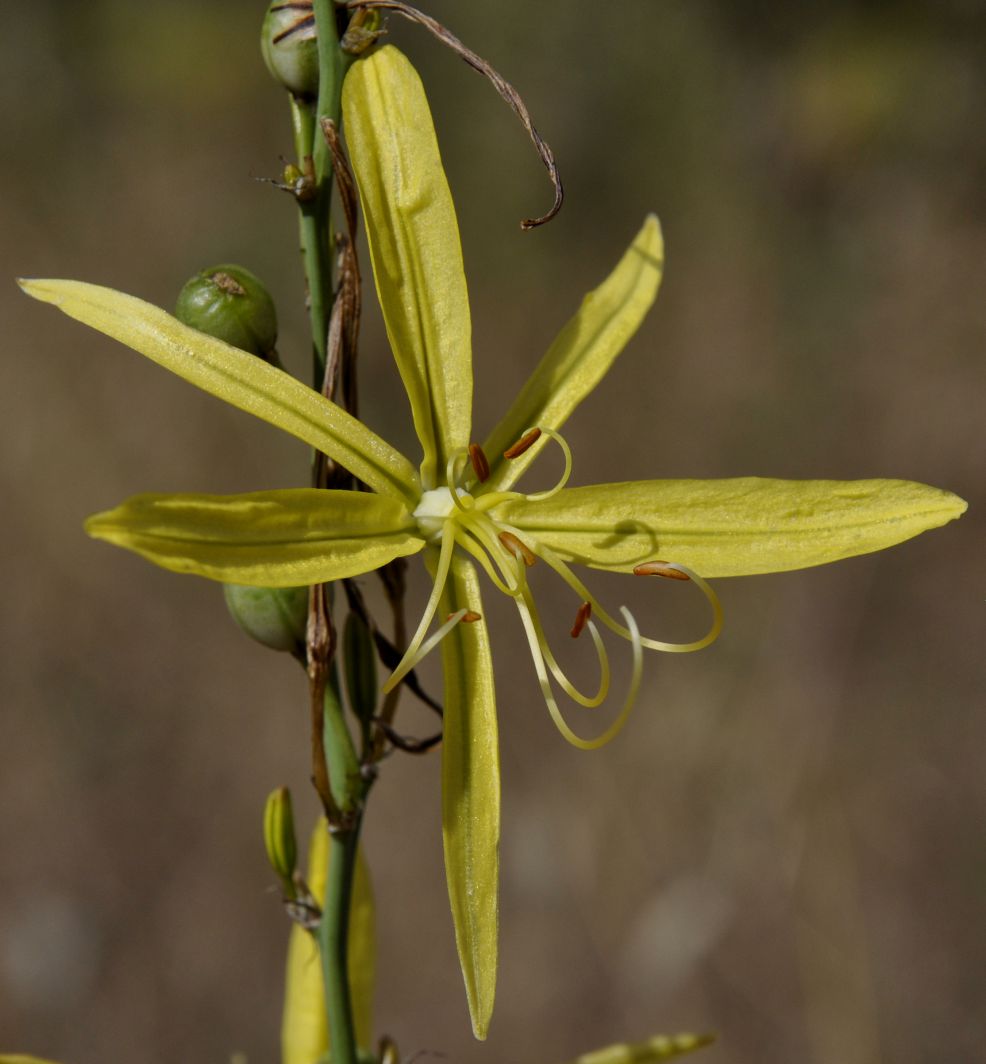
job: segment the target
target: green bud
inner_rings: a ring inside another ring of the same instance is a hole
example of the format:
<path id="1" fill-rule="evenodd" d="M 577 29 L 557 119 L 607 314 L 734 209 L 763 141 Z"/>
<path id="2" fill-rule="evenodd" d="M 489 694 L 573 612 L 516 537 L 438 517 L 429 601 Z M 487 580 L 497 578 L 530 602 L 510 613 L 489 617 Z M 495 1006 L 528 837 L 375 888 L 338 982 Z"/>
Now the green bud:
<path id="1" fill-rule="evenodd" d="M 274 650 L 290 652 L 301 658 L 305 656 L 305 647 L 308 610 L 308 587 L 271 588 L 226 584 L 223 588 L 225 600 L 231 616 L 243 631 L 258 642 Z"/>
<path id="2" fill-rule="evenodd" d="M 295 834 L 291 796 L 289 788 L 283 787 L 274 791 L 268 796 L 264 813 L 264 841 L 268 859 L 275 873 L 281 881 L 287 895 L 293 898 L 295 894 L 294 877 L 297 861 L 297 843 Z"/>
<path id="3" fill-rule="evenodd" d="M 366 623 L 360 615 L 351 611 L 347 616 L 343 632 L 343 656 L 345 671 L 346 690 L 350 707 L 360 720 L 368 721 L 376 711 L 377 685 L 376 654 L 372 635 Z"/>
<path id="4" fill-rule="evenodd" d="M 273 300 L 260 280 L 248 270 L 238 266 L 224 264 L 202 271 L 191 278 L 180 291 L 176 306 L 176 316 L 180 321 L 209 335 L 270 361 L 275 361 L 274 351 L 277 338 L 277 318 Z"/>
<path id="5" fill-rule="evenodd" d="M 313 100 L 318 96 L 319 72 L 315 16 L 310 0 L 290 4 L 280 0 L 275 0 L 269 6 L 262 25 L 261 50 L 265 64 L 275 80 L 297 97 Z"/>

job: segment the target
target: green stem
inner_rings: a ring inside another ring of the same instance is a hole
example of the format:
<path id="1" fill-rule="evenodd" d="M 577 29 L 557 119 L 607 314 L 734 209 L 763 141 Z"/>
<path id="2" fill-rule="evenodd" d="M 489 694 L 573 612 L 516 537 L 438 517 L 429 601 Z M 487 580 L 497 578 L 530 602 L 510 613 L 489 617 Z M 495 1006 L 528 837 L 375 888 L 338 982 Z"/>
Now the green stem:
<path id="1" fill-rule="evenodd" d="M 332 1064 L 357 1064 L 357 1049 L 349 981 L 348 954 L 349 920 L 362 806 L 367 787 L 361 777 L 334 675 L 326 686 L 324 726 L 330 785 L 343 822 L 332 826 L 325 898 L 320 926 L 319 939 Z M 328 329 L 333 299 L 330 209 L 333 176 L 332 157 L 318 122 L 325 117 L 341 125 L 341 89 L 349 59 L 340 49 L 334 0 L 314 0 L 319 66 L 319 92 L 314 112 L 309 105 L 296 104 L 295 136 L 301 163 L 310 155 L 313 164 L 314 196 L 301 203 L 300 229 L 308 286 L 314 357 L 315 388 L 321 389 L 325 370 Z"/>
<path id="2" fill-rule="evenodd" d="M 340 49 L 334 0 L 314 0 L 313 6 L 316 22 L 319 69 L 319 89 L 316 110 L 318 118 L 331 118 L 338 125 L 340 121 L 342 84 L 351 59 Z M 316 135 L 312 152 L 315 165 L 315 176 L 320 188 L 332 179 L 332 158 L 327 144 L 319 130 Z"/>
<path id="3" fill-rule="evenodd" d="M 329 1032 L 331 1064 L 358 1064 L 348 969 L 348 937 L 350 909 L 361 821 L 357 820 L 344 830 L 334 830 L 330 836 L 325 900 L 319 930 L 319 939 Z"/>
<path id="4" fill-rule="evenodd" d="M 313 6 L 316 22 L 319 69 L 319 90 L 314 112 L 309 104 L 294 104 L 302 111 L 296 124 L 296 147 L 300 138 L 308 148 L 298 155 L 303 164 L 307 154 L 313 161 L 315 187 L 312 199 L 299 203 L 301 214 L 301 237 L 309 296 L 309 310 L 313 341 L 314 386 L 321 391 L 325 369 L 328 328 L 333 298 L 332 274 L 333 240 L 330 218 L 333 172 L 332 156 L 319 124 L 321 118 L 331 119 L 337 127 L 341 125 L 341 100 L 342 84 L 351 59 L 340 50 L 334 0 L 314 0 Z"/>
<path id="5" fill-rule="evenodd" d="M 329 118 L 340 126 L 342 82 L 351 59 L 340 50 L 336 22 L 336 10 L 333 0 L 315 0 L 314 9 L 316 20 L 319 63 L 319 91 L 316 105 L 292 97 L 291 103 L 294 144 L 299 166 L 305 172 L 307 159 L 312 159 L 314 187 L 309 196 L 298 201 L 300 238 L 308 292 L 309 314 L 313 345 L 313 385 L 321 390 L 326 360 L 327 337 L 333 297 L 332 273 L 333 244 L 330 216 L 333 175 L 331 154 L 318 123 L 319 118 Z"/>
<path id="6" fill-rule="evenodd" d="M 327 337 L 332 297 L 332 241 L 329 223 L 329 205 L 331 197 L 331 177 L 329 182 L 320 187 L 317 182 L 311 199 L 299 200 L 299 233 L 308 297 L 309 318 L 313 345 L 313 359 L 314 387 L 321 390 L 326 358 Z M 314 159 L 314 151 L 318 141 L 324 140 L 316 125 L 316 111 L 311 103 L 292 97 L 291 108 L 294 145 L 299 167 L 304 171 L 307 159 Z"/>
<path id="7" fill-rule="evenodd" d="M 349 979 L 348 954 L 349 919 L 356 857 L 362 810 L 369 784 L 362 776 L 340 696 L 336 669 L 334 663 L 324 691 L 324 746 L 329 770 L 329 784 L 338 812 L 337 822 L 331 824 L 325 899 L 320 923 L 319 940 L 332 1064 L 357 1064 L 357 1048 Z"/>

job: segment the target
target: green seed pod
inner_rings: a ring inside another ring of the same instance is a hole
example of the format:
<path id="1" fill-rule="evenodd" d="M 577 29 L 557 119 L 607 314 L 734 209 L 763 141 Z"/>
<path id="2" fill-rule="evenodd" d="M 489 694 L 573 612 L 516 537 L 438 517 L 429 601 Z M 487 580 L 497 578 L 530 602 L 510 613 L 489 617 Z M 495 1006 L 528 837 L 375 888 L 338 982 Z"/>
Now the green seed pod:
<path id="1" fill-rule="evenodd" d="M 319 72 L 315 15 L 310 0 L 300 0 L 290 3 L 285 0 L 275 0 L 269 6 L 262 25 L 261 50 L 265 64 L 274 79 L 294 95 L 303 99 L 314 100 L 318 94 Z"/>
<path id="2" fill-rule="evenodd" d="M 260 280 L 248 270 L 238 266 L 223 264 L 204 270 L 192 277 L 181 290 L 176 305 L 176 317 L 185 324 L 267 360 L 273 362 L 277 336 L 277 318 L 273 300 Z"/>
<path id="3" fill-rule="evenodd" d="M 270 588 L 228 584 L 223 586 L 225 600 L 231 616 L 243 631 L 258 642 L 274 650 L 289 652 L 304 659 L 308 608 L 308 587 Z"/>
<path id="4" fill-rule="evenodd" d="M 351 611 L 347 616 L 343 632 L 343 654 L 346 689 L 350 707 L 360 720 L 368 721 L 376 712 L 377 686 L 376 656 L 372 634 L 363 618 Z"/>
<path id="5" fill-rule="evenodd" d="M 285 786 L 272 792 L 266 802 L 264 814 L 264 841 L 268 859 L 272 868 L 279 878 L 288 897 L 295 897 L 294 876 L 297 863 L 297 844 L 294 827 L 292 801 L 290 791 Z"/>

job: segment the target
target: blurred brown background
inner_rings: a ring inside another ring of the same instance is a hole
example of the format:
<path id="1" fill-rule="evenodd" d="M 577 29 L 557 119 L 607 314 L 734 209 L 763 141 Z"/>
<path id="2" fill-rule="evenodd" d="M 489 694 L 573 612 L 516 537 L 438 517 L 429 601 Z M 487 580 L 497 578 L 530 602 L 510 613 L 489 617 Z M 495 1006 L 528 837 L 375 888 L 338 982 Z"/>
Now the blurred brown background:
<path id="1" fill-rule="evenodd" d="M 517 84 L 558 156 L 569 195 L 561 217 L 541 232 L 521 234 L 518 220 L 547 206 L 550 191 L 521 130 L 487 85 L 420 31 L 393 21 L 391 37 L 417 61 L 430 93 L 460 217 L 473 303 L 477 373 L 476 435 L 482 438 L 582 295 L 608 272 L 648 210 L 661 214 L 669 250 L 659 305 L 601 389 L 569 425 L 578 482 L 658 476 L 901 476 L 949 487 L 975 504 L 964 521 L 884 554 L 804 573 L 718 583 L 729 623 L 717 646 L 696 656 L 649 656 L 642 703 L 621 739 L 595 755 L 570 750 L 549 724 L 515 615 L 488 595 L 499 673 L 505 804 L 500 992 L 489 1044 L 472 1042 L 454 953 L 441 866 L 436 757 L 390 759 L 371 803 L 365 836 L 379 900 L 379 1024 L 405 1051 L 434 1050 L 454 1062 L 557 1062 L 600 1044 L 682 1029 L 719 1031 L 709 1064 L 953 1064 L 984 1059 L 986 1040 L 986 829 L 982 521 L 986 251 L 986 4 L 979 0 L 808 3 L 648 0 L 473 4 L 434 0 L 427 7 Z M 305 449 L 15 292 L 13 275 L 74 276 L 114 285 L 170 307 L 185 276 L 213 262 L 240 261 L 267 279 L 281 307 L 283 355 L 302 372 L 305 326 L 291 202 L 254 178 L 275 174 L 290 148 L 286 106 L 256 54 L 262 3 L 33 2 L 19 7 L 0 43 L 4 362 L 0 432 L 4 596 L 0 746 L 0 1051 L 28 1051 L 74 1064 L 223 1064 L 238 1050 L 253 1064 L 276 1061 L 285 931 L 260 842 L 261 803 L 271 787 L 291 782 L 304 824 L 315 812 L 306 790 L 305 681 L 294 663 L 250 644 L 227 620 L 217 587 L 167 574 L 83 536 L 82 517 L 140 490 L 236 491 L 304 483 Z M 363 351 L 365 417 L 392 441 L 411 449 L 410 424 L 373 308 Z M 700 624 L 688 592 L 662 586 L 638 602 L 671 639 Z M 542 580 L 545 611 L 570 624 L 572 601 Z M 425 734 L 433 721 L 408 707 L 403 726 Z"/>

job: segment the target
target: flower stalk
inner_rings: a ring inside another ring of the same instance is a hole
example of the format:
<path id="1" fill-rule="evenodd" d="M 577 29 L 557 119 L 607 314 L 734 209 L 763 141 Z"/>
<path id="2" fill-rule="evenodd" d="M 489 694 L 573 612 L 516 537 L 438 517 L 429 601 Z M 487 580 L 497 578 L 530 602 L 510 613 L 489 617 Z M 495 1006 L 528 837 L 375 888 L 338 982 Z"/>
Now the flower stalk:
<path id="1" fill-rule="evenodd" d="M 330 1058 L 334 1064 L 357 1064 L 356 1034 L 348 966 L 350 915 L 361 819 L 357 816 L 346 828 L 330 828 L 329 854 L 325 902 L 319 928 L 319 948 L 322 966 L 329 1035 Z"/>
<path id="2" fill-rule="evenodd" d="M 351 59 L 340 48 L 334 0 L 314 0 L 313 9 L 315 20 L 319 74 L 318 93 L 315 102 L 296 95 L 291 95 L 291 113 L 294 145 L 302 182 L 295 194 L 299 209 L 299 233 L 307 286 L 309 314 L 313 345 L 313 386 L 321 390 L 326 363 L 328 331 L 333 299 L 332 267 L 333 243 L 330 216 L 333 175 L 332 158 L 319 127 L 319 119 L 326 118 L 340 124 L 342 82 Z"/>
<path id="3" fill-rule="evenodd" d="M 313 365 L 313 386 L 320 387 L 325 366 L 329 317 L 331 310 L 331 269 L 332 241 L 328 218 L 328 203 L 331 193 L 319 187 L 315 177 L 313 152 L 316 126 L 314 106 L 308 101 L 292 96 L 291 112 L 294 143 L 300 177 L 295 193 L 298 206 L 299 238 L 307 289 L 307 300 L 312 341 Z"/>
<path id="4" fill-rule="evenodd" d="M 319 927 L 319 944 L 331 1058 L 335 1064 L 357 1064 L 357 1046 L 347 960 L 349 919 L 362 807 L 369 786 L 363 783 L 352 737 L 346 722 L 333 660 L 337 644 L 326 585 L 312 586 L 308 641 L 308 665 L 312 714 L 313 776 L 329 821 L 330 831 L 325 901 Z M 331 221 L 333 161 L 320 121 L 341 122 L 341 88 L 350 59 L 340 48 L 334 0 L 314 0 L 319 82 L 316 104 L 293 96 L 291 101 L 295 148 L 305 176 L 311 181 L 310 195 L 298 196 L 299 228 L 308 295 L 313 357 L 314 387 L 333 396 L 338 365 L 329 360 L 329 332 L 334 300 L 333 265 L 334 242 Z M 314 462 L 315 488 L 325 487 L 325 462 Z"/>

